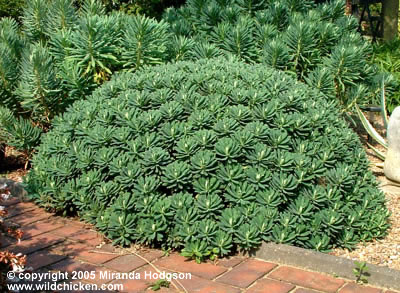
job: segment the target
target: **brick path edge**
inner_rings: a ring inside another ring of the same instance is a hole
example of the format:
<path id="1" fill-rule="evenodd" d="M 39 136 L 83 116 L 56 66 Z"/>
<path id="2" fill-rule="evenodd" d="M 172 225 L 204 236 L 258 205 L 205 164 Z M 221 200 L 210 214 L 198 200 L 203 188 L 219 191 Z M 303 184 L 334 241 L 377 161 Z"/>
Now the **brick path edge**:
<path id="1" fill-rule="evenodd" d="M 263 243 L 260 248 L 251 252 L 250 255 L 263 260 L 280 264 L 281 265 L 287 265 L 337 276 L 338 277 L 355 280 L 353 272 L 355 265 L 354 261 L 344 258 L 306 249 L 283 244 L 267 243 Z M 368 285 L 369 285 L 400 290 L 400 271 L 367 263 L 369 276 L 368 277 Z"/>

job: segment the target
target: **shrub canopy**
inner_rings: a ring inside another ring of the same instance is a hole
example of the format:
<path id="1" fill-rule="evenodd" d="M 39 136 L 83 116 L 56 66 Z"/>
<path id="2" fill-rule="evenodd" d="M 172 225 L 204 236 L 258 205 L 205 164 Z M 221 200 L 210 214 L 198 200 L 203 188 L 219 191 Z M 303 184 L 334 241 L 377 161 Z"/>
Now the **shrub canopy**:
<path id="1" fill-rule="evenodd" d="M 368 167 L 368 161 L 357 136 L 340 116 L 336 102 L 329 102 L 317 91 L 297 81 L 288 75 L 260 65 L 248 65 L 234 60 L 213 59 L 195 62 L 182 62 L 139 70 L 135 73 L 123 73 L 100 88 L 86 101 L 78 101 L 63 115 L 55 119 L 53 129 L 44 137 L 38 153 L 33 160 L 34 167 L 26 180 L 37 203 L 50 209 L 78 214 L 116 242 L 125 245 L 136 242 L 157 246 L 184 248 L 188 256 L 196 250 L 202 255 L 213 254 L 224 255 L 238 248 L 247 250 L 259 245 L 262 240 L 293 244 L 323 251 L 335 247 L 352 247 L 358 242 L 383 236 L 387 228 L 388 212 L 384 205 L 384 197 Z"/>

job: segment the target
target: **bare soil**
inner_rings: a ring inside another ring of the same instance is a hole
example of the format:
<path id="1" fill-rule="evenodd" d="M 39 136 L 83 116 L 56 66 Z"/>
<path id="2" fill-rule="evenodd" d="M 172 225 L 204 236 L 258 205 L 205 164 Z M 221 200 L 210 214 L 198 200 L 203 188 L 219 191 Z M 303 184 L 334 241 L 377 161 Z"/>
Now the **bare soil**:
<path id="1" fill-rule="evenodd" d="M 21 154 L 14 149 L 10 147 L 6 147 L 5 152 L 5 156 L 4 161 L 0 161 L 0 178 L 3 177 L 14 180 L 15 181 L 22 182 L 22 177 L 26 175 L 27 171 L 27 170 L 24 169 L 25 164 L 25 160 L 22 154 Z"/>

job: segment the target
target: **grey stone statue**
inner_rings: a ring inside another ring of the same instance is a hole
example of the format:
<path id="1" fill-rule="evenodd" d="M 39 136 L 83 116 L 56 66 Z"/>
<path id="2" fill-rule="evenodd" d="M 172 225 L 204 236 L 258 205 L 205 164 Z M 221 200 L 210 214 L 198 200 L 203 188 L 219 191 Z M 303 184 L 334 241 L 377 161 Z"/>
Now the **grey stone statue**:
<path id="1" fill-rule="evenodd" d="M 387 178 L 391 180 L 396 182 L 400 182 L 400 106 L 395 108 L 390 117 L 387 132 L 388 149 L 385 160 L 384 165 L 384 173 Z"/>

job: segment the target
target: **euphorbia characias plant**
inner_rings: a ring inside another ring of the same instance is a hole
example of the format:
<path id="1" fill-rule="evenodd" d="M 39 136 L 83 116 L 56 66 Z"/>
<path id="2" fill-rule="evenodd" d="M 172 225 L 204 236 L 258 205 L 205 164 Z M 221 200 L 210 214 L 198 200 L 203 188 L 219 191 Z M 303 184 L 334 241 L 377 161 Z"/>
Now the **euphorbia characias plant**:
<path id="1" fill-rule="evenodd" d="M 35 202 L 51 210 L 78 215 L 95 226 L 116 244 L 126 245 L 138 243 L 156 247 L 181 249 L 185 256 L 201 261 L 209 257 L 214 259 L 239 250 L 248 251 L 259 246 L 262 241 L 271 241 L 326 251 L 336 247 L 353 247 L 356 243 L 384 236 L 389 225 L 385 199 L 368 167 L 368 161 L 357 136 L 342 118 L 335 101 L 330 101 L 318 91 L 279 71 L 257 64 L 249 65 L 230 58 L 220 58 L 164 65 L 146 68 L 134 73 L 124 73 L 107 83 L 85 101 L 75 103 L 66 113 L 55 120 L 54 127 L 44 138 L 38 153 L 33 159 L 33 168 L 25 180 Z M 362 210 L 364 216 L 348 217 Z"/>

